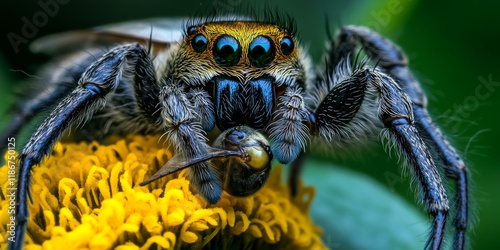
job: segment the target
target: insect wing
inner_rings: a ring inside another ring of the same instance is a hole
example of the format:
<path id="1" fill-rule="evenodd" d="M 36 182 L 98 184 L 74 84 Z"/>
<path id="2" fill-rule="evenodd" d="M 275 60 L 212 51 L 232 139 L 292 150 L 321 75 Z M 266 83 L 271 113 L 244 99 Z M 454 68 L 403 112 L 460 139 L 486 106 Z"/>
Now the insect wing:
<path id="1" fill-rule="evenodd" d="M 212 148 L 213 151 L 203 155 L 189 159 L 185 159 L 178 154 L 172 158 L 159 170 L 148 179 L 140 183 L 139 185 L 143 186 L 153 181 L 162 177 L 173 173 L 189 167 L 202 162 L 216 158 L 224 158 L 232 156 L 237 156 L 243 158 L 245 153 L 238 151 L 234 151 L 222 149 L 218 149 Z"/>
<path id="2" fill-rule="evenodd" d="M 35 53 L 43 53 L 51 55 L 61 54 L 84 49 L 103 46 L 109 46 L 123 42 L 131 42 L 150 43 L 155 47 L 167 47 L 174 43 L 178 42 L 183 36 L 184 18 L 155 18 L 143 20 L 133 21 L 100 26 L 87 30 L 71 31 L 47 36 L 39 39 L 32 43 L 30 47 L 31 51 Z"/>

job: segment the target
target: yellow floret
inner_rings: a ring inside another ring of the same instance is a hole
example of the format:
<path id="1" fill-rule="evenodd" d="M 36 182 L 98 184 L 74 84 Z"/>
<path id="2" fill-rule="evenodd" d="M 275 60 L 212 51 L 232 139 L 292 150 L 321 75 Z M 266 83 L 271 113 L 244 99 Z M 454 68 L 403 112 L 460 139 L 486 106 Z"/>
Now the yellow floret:
<path id="1" fill-rule="evenodd" d="M 314 195 L 314 188 L 300 186 L 298 196 L 291 199 L 288 185 L 281 182 L 281 167 L 276 167 L 265 186 L 253 196 L 242 198 L 233 197 L 225 193 L 217 204 L 211 205 L 193 191 L 184 175 L 184 171 L 160 179 L 144 187 L 137 185 L 150 176 L 172 157 L 172 153 L 162 147 L 156 136 L 129 136 L 124 139 L 119 139 L 107 146 L 96 143 L 63 144 L 57 142 L 51 156 L 45 159 L 40 166 L 34 167 L 31 191 L 33 202 L 29 204 L 30 216 L 28 226 L 26 249 L 146 249 L 151 247 L 169 249 L 199 249 L 209 246 L 215 249 L 230 249 L 258 247 L 262 249 L 326 249 L 320 238 L 320 229 L 311 222 L 307 212 Z M 0 207 L 0 240 L 2 248 L 6 247 L 10 215 L 8 209 L 7 188 L 8 168 L 0 168 L 1 193 Z"/>

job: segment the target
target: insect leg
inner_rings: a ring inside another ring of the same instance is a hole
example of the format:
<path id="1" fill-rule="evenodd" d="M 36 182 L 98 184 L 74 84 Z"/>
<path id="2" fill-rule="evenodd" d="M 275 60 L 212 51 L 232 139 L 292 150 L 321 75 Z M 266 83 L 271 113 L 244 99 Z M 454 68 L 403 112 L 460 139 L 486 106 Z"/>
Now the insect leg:
<path id="1" fill-rule="evenodd" d="M 39 164 L 43 157 L 50 153 L 52 146 L 64 132 L 68 128 L 73 124 L 83 122 L 88 119 L 98 110 L 104 107 L 107 94 L 115 90 L 121 79 L 130 77 L 137 61 L 138 51 L 142 51 L 141 45 L 123 45 L 112 50 L 105 54 L 97 61 L 87 68 L 80 79 L 77 86 L 69 95 L 62 99 L 52 112 L 42 123 L 31 137 L 22 151 L 20 155 L 20 166 L 18 174 L 16 199 L 17 203 L 16 210 L 16 218 L 17 222 L 15 242 L 9 245 L 9 249 L 21 249 L 24 242 L 24 235 L 28 218 L 28 212 L 27 199 L 30 195 L 29 190 L 31 171 L 32 167 Z"/>
<path id="2" fill-rule="evenodd" d="M 453 225 L 456 230 L 453 242 L 453 249 L 464 249 L 466 242 L 466 236 L 469 212 L 468 207 L 468 171 L 462 159 L 448 141 L 444 135 L 433 121 L 427 110 L 427 102 L 426 97 L 419 83 L 408 68 L 408 61 L 402 51 L 398 47 L 388 40 L 373 32 L 365 28 L 349 26 L 343 29 L 340 36 L 350 36 L 364 45 L 366 51 L 373 60 L 378 61 L 378 65 L 393 78 L 410 98 L 412 103 L 413 113 L 415 117 L 416 125 L 428 144 L 437 151 L 437 154 L 441 161 L 446 177 L 453 179 L 456 183 L 454 203 L 458 211 L 454 215 Z"/>

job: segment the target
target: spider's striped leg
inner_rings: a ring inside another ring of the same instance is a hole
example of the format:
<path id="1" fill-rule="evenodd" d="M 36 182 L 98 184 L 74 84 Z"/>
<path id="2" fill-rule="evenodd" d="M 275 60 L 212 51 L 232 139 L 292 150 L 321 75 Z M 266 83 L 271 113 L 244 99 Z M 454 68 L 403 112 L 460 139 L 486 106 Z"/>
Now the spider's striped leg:
<path id="1" fill-rule="evenodd" d="M 412 168 L 412 172 L 418 181 L 423 201 L 429 214 L 434 217 L 431 237 L 428 242 L 428 246 L 433 249 L 440 249 L 444 236 L 446 221 L 449 209 L 448 200 L 441 179 L 428 148 L 420 136 L 414 123 L 411 101 L 391 77 L 375 69 L 365 69 L 356 69 L 350 76 L 337 83 L 330 89 L 325 89 L 331 84 L 318 84 L 324 87 L 318 91 L 326 94 L 314 108 L 314 112 L 316 132 L 322 137 L 334 143 L 335 140 L 344 140 L 348 137 L 356 137 L 362 131 L 353 127 L 370 120 L 363 120 L 362 117 L 371 117 L 378 120 L 385 127 L 381 133 L 394 144 Z M 371 126 L 367 123 L 365 127 Z"/>
<path id="2" fill-rule="evenodd" d="M 166 130 L 165 135 L 168 139 L 170 143 L 176 147 L 176 153 L 187 159 L 207 155 L 209 148 L 200 120 L 204 121 L 213 120 L 214 114 L 212 113 L 213 109 L 205 109 L 206 114 L 198 114 L 201 109 L 196 110 L 195 107 L 207 101 L 196 100 L 190 93 L 186 93 L 185 87 L 178 80 L 168 79 L 165 83 L 160 92 L 161 108 L 161 115 L 163 119 L 163 126 Z M 219 201 L 222 194 L 222 182 L 219 177 L 214 171 L 215 169 L 210 161 L 205 161 L 190 167 L 188 173 L 190 181 L 195 187 L 199 194 L 212 204 L 214 204 Z M 188 99 L 191 95 L 191 101 Z"/>
<path id="3" fill-rule="evenodd" d="M 417 127 L 428 144 L 435 150 L 442 163 L 446 177 L 453 179 L 456 184 L 454 201 L 454 205 L 457 210 L 454 216 L 453 225 L 456 231 L 454 236 L 453 245 L 453 249 L 464 249 L 466 244 L 466 236 L 469 213 L 468 204 L 468 171 L 463 161 L 456 151 L 433 121 L 427 110 L 427 101 L 424 93 L 419 83 L 408 68 L 408 62 L 404 54 L 398 47 L 388 40 L 382 37 L 378 34 L 365 28 L 349 26 L 343 29 L 340 36 L 350 36 L 361 43 L 364 47 L 366 52 L 373 60 L 378 61 L 378 65 L 397 82 L 406 94 L 410 97 Z"/>
<path id="4" fill-rule="evenodd" d="M 287 87 L 284 95 L 279 97 L 278 102 L 278 108 L 274 114 L 274 121 L 268 126 L 267 131 L 271 144 L 273 154 L 278 161 L 285 164 L 291 162 L 291 171 L 289 179 L 292 195 L 296 195 L 298 188 L 299 174 L 303 165 L 303 150 L 309 137 L 309 130 L 304 121 L 308 121 L 311 114 L 306 108 L 303 89 L 300 87 Z"/>
<path id="5" fill-rule="evenodd" d="M 6 142 L 8 137 L 15 137 L 29 124 L 32 119 L 55 105 L 77 87 L 77 81 L 88 65 L 95 61 L 95 56 L 100 56 L 103 54 L 95 55 L 85 52 L 80 57 L 72 58 L 70 63 L 69 60 L 62 60 L 54 66 L 50 66 L 46 71 L 51 73 L 45 73 L 40 77 L 43 81 L 38 79 L 31 84 L 35 89 L 34 93 L 35 95 L 18 103 L 14 109 L 13 117 L 7 124 L 4 129 L 0 134 L 0 142 Z M 4 153 L 7 142 L 0 145 L 0 153 Z"/>
<path id="6" fill-rule="evenodd" d="M 28 218 L 28 202 L 31 172 L 32 167 L 39 164 L 43 157 L 49 154 L 53 145 L 62 134 L 71 126 L 89 119 L 91 116 L 105 105 L 105 101 L 108 94 L 114 92 L 121 81 L 127 82 L 133 81 L 128 77 L 133 77 L 137 72 L 136 67 L 152 68 L 152 66 L 143 60 L 147 55 L 140 45 L 124 45 L 116 48 L 103 55 L 100 59 L 91 65 L 83 74 L 75 89 L 60 101 L 53 110 L 32 135 L 20 155 L 20 166 L 18 174 L 16 200 L 17 201 L 15 213 L 17 225 L 15 231 L 15 242 L 9 242 L 9 249 L 21 249 L 24 243 L 24 239 Z M 146 81 L 151 79 L 146 75 L 137 78 Z"/>

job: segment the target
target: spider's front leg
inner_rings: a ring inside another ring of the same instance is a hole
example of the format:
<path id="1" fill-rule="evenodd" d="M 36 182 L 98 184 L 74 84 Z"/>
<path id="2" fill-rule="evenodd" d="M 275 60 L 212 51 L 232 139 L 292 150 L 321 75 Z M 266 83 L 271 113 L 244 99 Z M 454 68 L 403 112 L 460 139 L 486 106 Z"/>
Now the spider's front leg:
<path id="1" fill-rule="evenodd" d="M 66 129 L 91 118 L 91 116 L 105 105 L 106 97 L 115 90 L 120 82 L 133 82 L 136 89 L 142 89 L 135 92 L 137 99 L 146 99 L 152 95 L 151 82 L 154 82 L 152 64 L 142 46 L 136 44 L 119 46 L 106 53 L 98 60 L 88 67 L 81 77 L 76 88 L 59 102 L 55 108 L 32 135 L 20 154 L 20 165 L 18 176 L 16 199 L 17 203 L 16 214 L 17 225 L 15 231 L 16 238 L 14 242 L 10 242 L 9 249 L 21 249 L 24 243 L 24 239 L 28 217 L 28 209 L 27 198 L 30 197 L 29 188 L 32 167 L 39 164 L 43 157 L 49 154 L 53 145 Z M 139 104 L 139 108 L 146 114 L 153 115 L 156 108 Z"/>
<path id="2" fill-rule="evenodd" d="M 457 210 L 454 214 L 453 226 L 455 227 L 455 233 L 453 241 L 453 249 L 464 249 L 466 245 L 466 235 L 469 215 L 468 196 L 468 170 L 463 161 L 456 151 L 433 121 L 427 110 L 427 102 L 426 97 L 418 82 L 408 68 L 408 61 L 402 51 L 396 45 L 372 31 L 363 27 L 347 26 L 341 30 L 336 43 L 337 47 L 347 48 L 349 49 L 337 49 L 337 54 L 341 56 L 351 52 L 348 51 L 356 46 L 353 44 L 358 43 L 363 45 L 364 49 L 373 60 L 378 62 L 378 65 L 393 78 L 410 98 L 415 118 L 415 124 L 419 131 L 423 136 L 428 144 L 437 151 L 437 155 L 442 163 L 438 167 L 443 167 L 446 177 L 454 180 L 456 184 L 454 201 L 454 205 Z"/>
<path id="3" fill-rule="evenodd" d="M 309 113 L 306 108 L 303 90 L 300 86 L 288 86 L 283 96 L 280 96 L 278 100 L 278 109 L 275 111 L 273 121 L 268 128 L 268 132 L 271 143 L 272 152 L 278 161 L 285 164 L 292 162 L 299 156 L 304 148 L 309 137 L 309 129 L 304 122 L 309 119 Z M 294 189 L 294 185 L 292 185 L 292 189 Z"/>
<path id="4" fill-rule="evenodd" d="M 355 136 L 362 134 L 360 128 L 369 127 L 369 119 L 376 119 L 385 127 L 382 132 L 399 150 L 412 168 L 412 172 L 418 181 L 422 197 L 428 213 L 435 217 L 428 246 L 434 249 L 439 249 L 443 239 L 446 221 L 449 209 L 448 201 L 442 181 L 431 156 L 414 123 L 414 118 L 410 100 L 392 78 L 375 69 L 362 68 L 356 70 L 335 83 L 319 83 L 319 85 L 326 93 L 324 97 L 314 108 L 315 125 L 318 130 L 314 131 L 327 140 L 346 140 L 350 135 Z M 322 80 L 333 79 L 325 76 Z M 328 90 L 329 84 L 333 87 Z"/>
<path id="5" fill-rule="evenodd" d="M 211 130 L 215 124 L 212 104 L 204 91 L 198 90 L 192 90 L 188 92 L 185 89 L 185 85 L 173 79 L 168 79 L 162 88 L 160 94 L 163 125 L 166 130 L 164 135 L 170 143 L 176 147 L 175 151 L 177 155 L 185 159 L 189 159 L 207 154 L 210 147 L 207 143 L 207 139 L 204 134 L 203 125 L 207 130 Z M 209 202 L 213 204 L 219 201 L 222 193 L 222 182 L 213 167 L 211 161 L 205 161 L 189 167 L 187 174 L 190 180 L 200 194 Z M 163 176 L 177 171 L 174 168 L 170 169 L 160 170 Z"/>
<path id="6" fill-rule="evenodd" d="M 95 56 L 100 57 L 103 53 L 99 51 L 94 53 L 86 51 L 74 57 L 56 63 L 57 67 L 51 66 L 45 70 L 46 73 L 39 78 L 49 83 L 49 84 L 37 82 L 33 84 L 40 90 L 35 95 L 24 100 L 18 103 L 12 119 L 8 123 L 0 134 L 0 141 L 7 141 L 8 138 L 17 136 L 21 131 L 37 114 L 41 113 L 46 109 L 51 108 L 69 94 L 75 87 L 81 75 L 85 70 L 84 65 L 89 65 L 95 61 Z M 6 145 L 0 145 L 0 153 L 5 152 Z"/>
<path id="7" fill-rule="evenodd" d="M 278 98 L 278 107 L 273 116 L 273 122 L 268 126 L 267 131 L 271 144 L 272 151 L 276 159 L 281 163 L 286 164 L 291 162 L 291 171 L 289 176 L 289 180 L 292 196 L 297 195 L 300 174 L 303 163 L 304 155 L 303 151 L 309 138 L 309 128 L 303 121 L 309 121 L 311 113 L 306 109 L 306 103 L 304 98 L 305 94 L 303 88 L 299 86 L 287 86 L 284 94 Z"/>

